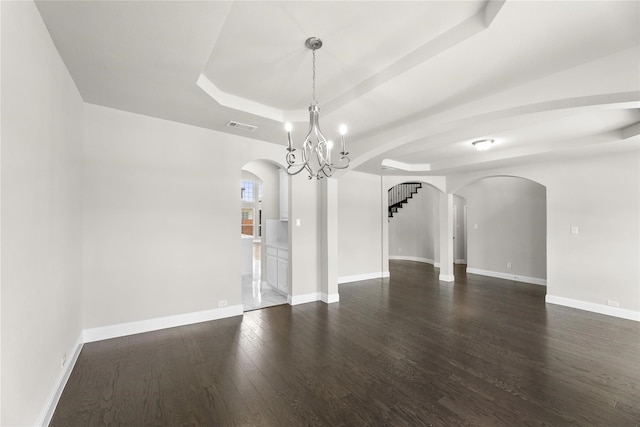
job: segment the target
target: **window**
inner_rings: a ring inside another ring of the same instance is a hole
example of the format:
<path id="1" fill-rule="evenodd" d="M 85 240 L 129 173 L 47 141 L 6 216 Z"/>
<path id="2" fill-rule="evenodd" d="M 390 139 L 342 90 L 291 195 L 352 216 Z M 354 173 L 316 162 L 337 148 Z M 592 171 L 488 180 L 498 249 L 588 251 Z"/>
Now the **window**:
<path id="1" fill-rule="evenodd" d="M 247 235 L 254 235 L 254 210 L 251 208 L 242 208 L 241 225 L 241 233 Z"/>
<path id="2" fill-rule="evenodd" d="M 241 183 L 241 200 L 248 202 L 254 202 L 254 182 L 252 181 L 246 180 L 242 180 Z"/>
<path id="3" fill-rule="evenodd" d="M 242 234 L 249 235 L 255 235 L 259 238 L 262 234 L 262 215 L 260 203 L 262 196 L 262 187 L 261 182 L 250 180 L 241 180 L 241 195 L 242 207 L 241 228 Z M 256 216 L 256 210 L 257 212 L 257 219 Z"/>

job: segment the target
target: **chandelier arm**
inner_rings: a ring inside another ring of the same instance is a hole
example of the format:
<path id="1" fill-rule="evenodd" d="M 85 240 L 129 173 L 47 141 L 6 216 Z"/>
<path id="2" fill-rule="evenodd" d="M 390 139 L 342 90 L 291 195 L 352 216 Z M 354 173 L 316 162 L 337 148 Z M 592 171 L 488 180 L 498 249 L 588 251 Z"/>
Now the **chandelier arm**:
<path id="1" fill-rule="evenodd" d="M 346 159 L 346 163 L 342 165 L 338 164 L 331 164 L 331 167 L 335 169 L 346 169 L 348 168 L 350 164 L 350 160 L 349 158 L 345 156 L 341 156 L 340 161 L 342 161 L 345 159 Z"/>
<path id="2" fill-rule="evenodd" d="M 328 166 L 324 168 L 321 171 L 324 176 L 324 177 L 329 178 L 332 176 L 333 172 L 332 167 Z M 322 176 L 318 176 L 318 179 L 324 178 Z"/>
<path id="3" fill-rule="evenodd" d="M 328 141 L 320 129 L 319 124 L 319 110 L 317 106 L 313 106 L 313 108 L 310 108 L 310 126 L 312 130 L 315 135 L 317 141 L 316 148 L 316 156 L 318 161 L 319 169 L 320 171 L 327 165 L 331 164 L 330 154 L 328 146 Z"/>
<path id="4" fill-rule="evenodd" d="M 288 165 L 286 170 L 287 174 L 291 175 L 291 176 L 299 174 L 303 170 L 307 167 L 308 162 L 303 162 L 299 164 L 296 164 L 296 158 L 294 153 L 295 149 L 292 149 L 286 156 L 286 160 Z"/>
<path id="5" fill-rule="evenodd" d="M 291 176 L 297 175 L 298 174 L 304 170 L 307 166 L 306 164 L 303 164 L 299 165 L 289 165 L 286 170 L 287 174 Z M 292 172 L 291 169 L 298 166 L 300 167 L 296 170 Z"/>
<path id="6" fill-rule="evenodd" d="M 312 177 L 317 177 L 317 172 L 313 170 L 311 159 L 314 152 L 314 145 L 311 136 L 311 131 L 310 130 L 303 144 L 302 150 L 304 163 L 305 163 L 305 167 L 309 173 L 309 179 L 314 178 Z"/>
<path id="7" fill-rule="evenodd" d="M 312 149 L 309 147 L 310 139 L 312 134 L 312 130 L 311 125 L 306 136 L 301 150 L 302 156 L 302 163 L 296 164 L 295 161 L 295 156 L 293 153 L 294 149 L 291 150 L 287 155 L 286 159 L 289 166 L 287 168 L 287 173 L 292 176 L 298 174 L 304 170 L 308 170 L 311 174 L 312 172 L 309 166 L 309 160 L 308 152 Z M 289 171 L 294 168 L 298 168 L 291 172 Z"/>
<path id="8" fill-rule="evenodd" d="M 318 129 L 316 133 L 317 143 L 316 155 L 318 162 L 319 166 L 319 170 L 322 170 L 326 165 L 330 165 L 330 160 L 329 156 L 328 143 L 326 139 L 322 133 Z"/>

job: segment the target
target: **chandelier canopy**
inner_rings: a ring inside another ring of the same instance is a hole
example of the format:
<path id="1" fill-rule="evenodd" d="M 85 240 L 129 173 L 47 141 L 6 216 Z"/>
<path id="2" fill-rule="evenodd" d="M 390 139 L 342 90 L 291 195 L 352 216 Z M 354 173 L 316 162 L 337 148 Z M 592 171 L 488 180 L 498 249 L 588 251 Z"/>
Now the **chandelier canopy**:
<path id="1" fill-rule="evenodd" d="M 309 173 L 309 179 L 315 178 L 320 179 L 326 177 L 330 177 L 335 169 L 347 169 L 350 163 L 350 159 L 346 150 L 345 137 L 348 128 L 343 124 L 339 128 L 341 147 L 338 161 L 334 164 L 332 158 L 333 142 L 326 139 L 319 127 L 319 108 L 317 104 L 315 93 L 315 77 L 316 73 L 315 60 L 315 50 L 322 48 L 322 40 L 316 37 L 310 37 L 305 42 L 306 47 L 312 50 L 312 67 L 313 71 L 312 78 L 312 99 L 309 108 L 310 123 L 308 131 L 301 148 L 301 162 L 296 163 L 296 150 L 293 146 L 291 137 L 292 123 L 285 123 L 288 141 L 286 157 L 287 167 L 286 171 L 290 175 L 295 175 L 305 170 Z"/>

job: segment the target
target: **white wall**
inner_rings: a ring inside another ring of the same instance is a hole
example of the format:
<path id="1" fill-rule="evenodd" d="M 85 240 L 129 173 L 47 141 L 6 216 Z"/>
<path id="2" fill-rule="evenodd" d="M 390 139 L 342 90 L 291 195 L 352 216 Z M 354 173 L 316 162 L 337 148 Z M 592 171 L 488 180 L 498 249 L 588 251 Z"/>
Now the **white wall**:
<path id="1" fill-rule="evenodd" d="M 388 229 L 389 237 L 389 255 L 391 259 L 407 259 L 425 262 L 434 264 L 435 254 L 440 248 L 435 246 L 436 240 L 435 236 L 439 234 L 439 217 L 437 208 L 439 201 L 440 191 L 429 185 L 423 184 L 422 188 L 398 210 L 389 221 Z"/>
<path id="2" fill-rule="evenodd" d="M 340 282 L 350 281 L 372 277 L 380 277 L 387 270 L 382 264 L 382 240 L 381 225 L 382 221 L 386 221 L 381 204 L 380 187 L 380 177 L 374 175 L 352 171 L 341 177 L 338 181 L 338 277 Z"/>
<path id="3" fill-rule="evenodd" d="M 466 198 L 468 209 L 468 268 L 495 273 L 500 273 L 542 280 L 546 280 L 546 190 L 544 186 L 522 178 L 498 176 L 481 179 L 457 192 Z M 511 263 L 511 268 L 507 268 L 507 263 Z"/>
<path id="4" fill-rule="evenodd" d="M 291 286 L 292 304 L 314 300 L 319 300 L 321 291 L 320 282 L 320 253 L 321 237 L 319 231 L 319 184 L 317 180 L 309 180 L 303 174 L 287 178 L 289 182 L 289 235 L 289 282 Z"/>
<path id="5" fill-rule="evenodd" d="M 614 156 L 600 157 L 550 166 L 544 173 L 543 180 L 548 182 L 548 244 L 549 257 L 548 274 L 548 294 L 571 299 L 606 305 L 608 300 L 619 301 L 620 308 L 634 311 L 640 321 L 640 273 L 639 269 L 640 251 L 640 164 L 638 152 Z M 574 235 L 570 233 L 571 226 L 577 226 L 580 234 Z"/>
<path id="6" fill-rule="evenodd" d="M 256 158 L 274 158 L 283 151 L 278 146 L 195 127 L 93 105 L 87 105 L 87 137 L 84 147 L 84 169 L 83 298 L 84 328 L 92 328 L 215 309 L 222 300 L 229 306 L 241 305 L 239 220 L 240 202 L 238 187 L 242 165 Z"/>
<path id="7" fill-rule="evenodd" d="M 2 364 L 1 369 L 2 409 L 0 424 L 4 426 L 35 425 L 44 419 L 43 408 L 54 398 L 52 393 L 64 375 L 60 360 L 65 353 L 70 364 L 82 330 L 80 269 L 81 255 L 81 185 L 80 169 L 83 128 L 83 102 L 55 48 L 33 2 L 0 2 L 2 41 L 2 114 L 1 149 L 2 201 L 1 220 L 2 238 L 1 265 Z"/>

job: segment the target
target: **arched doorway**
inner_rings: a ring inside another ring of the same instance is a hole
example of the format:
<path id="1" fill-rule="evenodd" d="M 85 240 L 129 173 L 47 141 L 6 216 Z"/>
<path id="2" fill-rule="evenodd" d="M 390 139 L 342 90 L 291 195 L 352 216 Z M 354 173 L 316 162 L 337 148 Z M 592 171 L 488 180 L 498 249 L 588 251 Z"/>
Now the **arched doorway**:
<path id="1" fill-rule="evenodd" d="M 389 210 L 388 219 L 388 246 L 389 260 L 405 260 L 422 262 L 439 267 L 439 243 L 440 239 L 439 228 L 439 199 L 441 191 L 435 187 L 422 181 L 405 181 L 391 186 L 387 189 Z"/>
<path id="2" fill-rule="evenodd" d="M 271 252 L 277 246 L 276 253 L 286 253 L 288 248 L 288 225 L 281 216 L 281 189 L 280 168 L 270 161 L 257 160 L 248 163 L 242 167 L 240 188 L 241 198 L 241 231 L 242 247 L 241 251 L 242 263 L 242 291 L 243 311 L 249 311 L 287 303 L 288 292 L 278 285 L 277 277 L 278 273 L 286 275 L 286 269 L 282 272 L 282 264 L 278 258 L 273 266 Z M 272 280 L 275 273 L 276 280 Z"/>
<path id="3" fill-rule="evenodd" d="M 542 285 L 546 285 L 546 237 L 547 233 L 546 214 L 546 186 L 525 178 L 513 176 L 490 176 L 477 179 L 465 185 L 455 192 L 465 198 L 468 208 L 467 259 L 467 273 L 478 274 Z"/>

